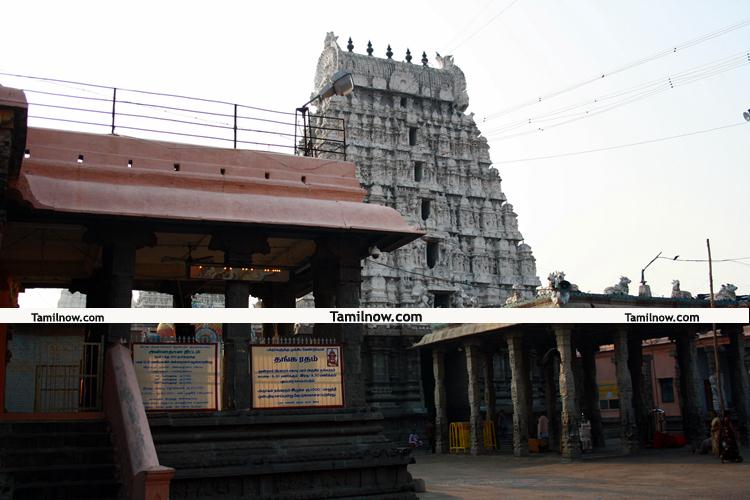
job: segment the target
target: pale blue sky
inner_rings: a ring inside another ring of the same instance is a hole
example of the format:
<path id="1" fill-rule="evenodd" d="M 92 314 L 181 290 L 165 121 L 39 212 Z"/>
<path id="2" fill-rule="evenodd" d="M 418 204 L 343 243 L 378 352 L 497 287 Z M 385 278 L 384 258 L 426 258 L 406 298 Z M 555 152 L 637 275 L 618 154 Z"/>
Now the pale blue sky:
<path id="1" fill-rule="evenodd" d="M 504 163 L 513 160 L 613 146 L 745 122 L 740 114 L 750 107 L 750 63 L 699 81 L 670 89 L 600 114 L 554 128 L 509 139 L 494 131 L 507 124 L 679 73 L 750 50 L 749 26 L 600 80 L 550 100 L 485 122 L 488 115 L 558 90 L 674 46 L 750 18 L 750 1 L 582 1 L 525 0 L 441 2 L 355 2 L 339 4 L 304 2 L 42 2 L 28 1 L 5 4 L 3 37 L 11 46 L 0 60 L 2 71 L 220 99 L 291 111 L 308 99 L 326 31 L 335 31 L 343 48 L 351 35 L 357 52 L 364 52 L 367 40 L 372 40 L 376 55 L 383 56 L 388 42 L 400 61 L 408 46 L 415 56 L 452 53 L 467 77 L 470 107 L 481 130 L 490 138 L 491 156 L 503 179 L 503 190 L 519 215 L 520 229 L 535 252 L 540 279 L 559 268 L 583 290 L 600 291 L 624 274 L 632 279 L 631 292 L 636 289 L 641 268 L 657 253 L 691 259 L 706 258 L 705 239 L 710 236 L 714 258 L 750 257 L 750 123 L 714 132 L 640 146 L 546 160 Z M 672 279 L 681 279 L 683 289 L 697 293 L 709 290 L 706 263 L 655 262 L 646 273 L 655 295 L 669 295 Z M 750 293 L 750 261 L 714 265 L 715 283 L 736 283 L 740 293 Z"/>

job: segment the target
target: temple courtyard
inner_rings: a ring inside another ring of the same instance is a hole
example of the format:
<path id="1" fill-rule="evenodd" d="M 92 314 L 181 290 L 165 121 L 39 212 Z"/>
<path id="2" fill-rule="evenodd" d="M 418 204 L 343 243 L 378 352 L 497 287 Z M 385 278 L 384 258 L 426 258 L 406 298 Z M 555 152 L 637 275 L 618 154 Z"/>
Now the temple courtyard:
<path id="1" fill-rule="evenodd" d="M 425 480 L 427 492 L 418 494 L 418 498 L 425 500 L 470 499 L 475 500 L 506 498 L 632 498 L 636 497 L 667 498 L 750 498 L 750 449 L 742 450 L 746 461 L 740 464 L 721 464 L 719 460 L 707 455 L 692 454 L 689 447 L 671 450 L 643 450 L 635 455 L 621 457 L 614 454 L 601 454 L 568 464 L 563 464 L 556 453 L 540 454 L 517 458 L 507 453 L 481 456 L 416 454 L 417 463 L 409 466 L 412 476 Z"/>

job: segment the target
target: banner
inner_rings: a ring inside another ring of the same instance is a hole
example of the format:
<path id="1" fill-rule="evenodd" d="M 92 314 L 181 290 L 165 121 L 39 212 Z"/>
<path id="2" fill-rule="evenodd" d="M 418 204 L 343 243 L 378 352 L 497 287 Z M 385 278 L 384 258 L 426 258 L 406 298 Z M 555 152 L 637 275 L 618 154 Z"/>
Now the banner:
<path id="1" fill-rule="evenodd" d="M 217 344 L 145 343 L 134 343 L 133 347 L 133 361 L 137 378 L 146 410 L 218 410 L 217 373 Z"/>
<path id="2" fill-rule="evenodd" d="M 341 347 L 337 345 L 317 345 L 303 346 L 264 345 L 251 347 L 252 394 L 253 408 L 319 408 L 342 407 L 344 402 L 342 372 L 343 364 Z"/>
<path id="3" fill-rule="evenodd" d="M 625 324 L 629 323 L 674 324 L 749 323 L 750 319 L 750 309 L 746 307 L 726 308 L 638 308 L 634 307 L 572 308 L 373 308 L 351 309 L 295 308 L 147 308 L 38 309 L 0 308 L 0 323 L 64 324 L 75 323 L 243 323 L 317 323 L 412 324 L 459 323 L 557 323 L 561 324 L 594 323 Z"/>

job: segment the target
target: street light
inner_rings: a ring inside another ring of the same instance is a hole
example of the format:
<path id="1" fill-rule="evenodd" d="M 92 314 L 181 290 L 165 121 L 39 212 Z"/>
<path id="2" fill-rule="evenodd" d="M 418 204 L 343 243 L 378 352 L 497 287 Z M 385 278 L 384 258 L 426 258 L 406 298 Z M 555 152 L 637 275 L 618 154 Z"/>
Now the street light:
<path id="1" fill-rule="evenodd" d="M 655 261 L 659 258 L 662 252 L 660 251 L 641 271 L 641 279 L 638 296 L 641 297 L 650 297 L 652 296 L 650 288 L 646 283 L 644 274 L 646 269 Z"/>
<path id="2" fill-rule="evenodd" d="M 309 111 L 308 105 L 317 100 L 327 99 L 335 95 L 344 96 L 351 94 L 354 89 L 354 84 L 352 74 L 344 70 L 340 70 L 333 75 L 332 82 L 323 87 L 319 93 L 303 105 L 295 110 L 302 115 L 303 123 L 303 144 L 304 156 L 313 156 L 313 140 L 312 127 L 309 121 L 308 115 Z"/>
<path id="3" fill-rule="evenodd" d="M 743 112 L 743 116 L 746 121 L 750 122 L 750 109 L 746 110 L 748 111 Z"/>

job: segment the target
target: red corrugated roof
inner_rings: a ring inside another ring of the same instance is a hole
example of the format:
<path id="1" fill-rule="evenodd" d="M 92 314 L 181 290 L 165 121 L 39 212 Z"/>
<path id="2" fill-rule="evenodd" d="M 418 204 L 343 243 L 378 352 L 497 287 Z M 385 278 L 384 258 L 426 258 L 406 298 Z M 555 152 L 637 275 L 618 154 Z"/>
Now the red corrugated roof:
<path id="1" fill-rule="evenodd" d="M 279 226 L 368 231 L 413 239 L 420 235 L 394 209 L 362 202 L 365 192 L 358 183 L 353 163 L 253 151 L 213 148 L 105 135 L 29 128 L 27 146 L 31 156 L 23 161 L 19 177 L 11 181 L 11 187 L 20 198 L 36 209 L 56 212 L 201 221 L 231 222 Z"/>

